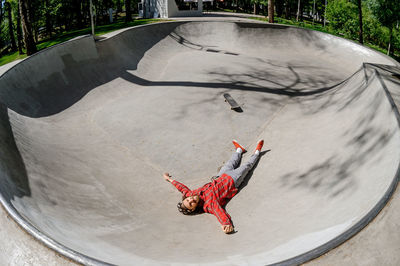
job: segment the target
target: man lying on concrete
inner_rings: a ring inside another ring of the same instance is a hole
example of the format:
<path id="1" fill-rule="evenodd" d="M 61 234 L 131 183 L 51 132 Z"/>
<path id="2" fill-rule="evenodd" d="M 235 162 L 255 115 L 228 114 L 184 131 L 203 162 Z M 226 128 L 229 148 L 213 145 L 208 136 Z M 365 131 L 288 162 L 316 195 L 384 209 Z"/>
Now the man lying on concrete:
<path id="1" fill-rule="evenodd" d="M 166 181 L 170 182 L 183 194 L 181 203 L 180 201 L 177 206 L 179 211 L 185 215 L 190 215 L 202 212 L 210 213 L 215 215 L 220 223 L 221 223 L 222 229 L 226 234 L 233 232 L 233 227 L 231 218 L 224 208 L 224 207 L 228 200 L 234 197 L 238 193 L 238 188 L 243 181 L 248 172 L 253 168 L 259 157 L 264 141 L 260 140 L 257 145 L 255 152 L 248 161 L 239 167 L 242 155 L 246 150 L 234 140 L 233 143 L 236 148 L 236 150 L 229 161 L 222 167 L 217 177 L 210 182 L 195 190 L 191 190 L 183 184 L 171 178 L 170 174 L 165 172 L 163 176 Z"/>

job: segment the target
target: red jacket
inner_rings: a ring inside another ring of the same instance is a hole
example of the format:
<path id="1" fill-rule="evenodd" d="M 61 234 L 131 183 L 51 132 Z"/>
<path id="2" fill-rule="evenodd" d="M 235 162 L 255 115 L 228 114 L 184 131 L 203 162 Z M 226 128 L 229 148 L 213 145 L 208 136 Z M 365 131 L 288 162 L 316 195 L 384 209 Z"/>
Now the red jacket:
<path id="1" fill-rule="evenodd" d="M 206 213 L 214 214 L 217 218 L 221 225 L 232 225 L 231 218 L 228 214 L 223 207 L 227 202 L 227 201 L 237 194 L 238 190 L 235 186 L 232 177 L 224 174 L 218 178 L 211 182 L 195 190 L 191 190 L 183 184 L 177 181 L 173 180 L 172 183 L 185 197 L 187 197 L 195 195 L 199 195 L 200 199 L 199 205 L 203 207 L 203 209 Z"/>

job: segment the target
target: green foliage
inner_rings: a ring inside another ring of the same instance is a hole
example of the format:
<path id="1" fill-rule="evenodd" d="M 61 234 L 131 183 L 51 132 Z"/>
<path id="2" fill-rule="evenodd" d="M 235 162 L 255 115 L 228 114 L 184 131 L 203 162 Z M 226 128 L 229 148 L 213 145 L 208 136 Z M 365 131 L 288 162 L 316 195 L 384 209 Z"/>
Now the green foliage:
<path id="1" fill-rule="evenodd" d="M 275 19 L 279 23 L 293 23 L 298 26 L 310 28 L 332 33 L 347 38 L 358 40 L 359 24 L 357 0 L 328 0 L 327 15 L 327 27 L 323 27 L 322 20 L 325 14 L 325 0 L 315 0 L 315 9 L 314 14 L 318 13 L 319 17 L 313 24 L 311 15 L 313 12 L 314 0 L 301 0 L 301 11 L 300 22 L 282 19 L 286 18 L 296 18 L 298 0 L 275 0 L 276 13 L 280 16 Z M 32 17 L 35 40 L 39 48 L 43 48 L 46 39 L 56 43 L 66 39 L 75 32 L 90 32 L 89 0 L 30 0 L 32 7 Z M 395 27 L 400 19 L 400 0 L 362 0 L 363 6 L 363 17 L 364 39 L 365 43 L 386 49 L 390 37 L 389 28 L 393 29 L 392 43 L 396 53 L 400 51 L 400 31 Z M 119 23 L 123 21 L 123 8 L 126 0 L 92 0 L 95 7 L 95 26 L 104 26 L 105 28 L 122 27 Z M 0 52 L 6 47 L 10 45 L 9 26 L 7 12 L 4 7 L 4 1 L 10 2 L 12 9 L 12 17 L 14 28 L 14 34 L 17 35 L 18 0 L 0 0 Z M 268 0 L 226 0 L 215 2 L 219 9 L 234 12 L 253 13 L 254 9 L 253 4 L 262 5 L 257 7 L 259 12 L 266 15 Z M 119 12 L 113 17 L 116 21 L 112 24 L 109 23 L 107 10 L 111 7 Z M 137 3 L 141 0 L 131 0 L 131 6 L 133 13 L 137 13 Z"/>
<path id="2" fill-rule="evenodd" d="M 384 26 L 388 28 L 389 32 L 387 40 L 388 47 L 390 47 L 390 54 L 393 54 L 394 48 L 400 49 L 399 42 L 399 36 L 398 31 L 399 31 L 398 27 L 400 19 L 400 0 L 369 0 L 368 5 L 372 13 L 377 20 Z M 397 26 L 397 31 L 395 27 L 395 26 Z"/>
<path id="3" fill-rule="evenodd" d="M 256 3 L 254 4 L 261 4 L 267 6 L 268 4 L 268 0 L 250 0 L 250 3 L 252 4 Z"/>
<path id="4" fill-rule="evenodd" d="M 335 33 L 351 39 L 357 39 L 358 37 L 359 26 L 358 19 L 358 10 L 357 5 L 353 3 L 346 0 L 335 0 L 333 1 L 329 1 L 327 8 L 326 15 L 329 22 L 329 26 L 328 27 L 331 31 Z"/>
<path id="5" fill-rule="evenodd" d="M 394 31 L 393 32 L 393 46 L 400 50 L 400 34 L 400 30 L 398 29 Z M 399 52 L 397 60 L 400 61 L 399 58 L 400 60 L 400 51 Z"/>
<path id="6" fill-rule="evenodd" d="M 372 44 L 377 44 L 378 46 L 385 47 L 389 39 L 389 30 L 385 27 L 382 26 L 382 25 L 372 13 L 370 9 L 364 6 L 363 9 L 363 22 L 364 38 L 365 42 Z"/>
<path id="7" fill-rule="evenodd" d="M 390 35 L 389 27 L 393 29 L 395 24 L 400 20 L 400 0 L 367 0 L 363 2 L 362 10 L 363 18 L 363 34 L 365 42 L 379 46 L 384 48 L 389 43 Z M 358 39 L 359 28 L 358 9 L 356 3 L 345 0 L 333 0 L 328 2 L 327 13 L 327 18 L 329 22 L 328 28 L 332 33 L 355 40 Z M 393 46 L 400 50 L 399 44 L 400 42 L 398 30 L 394 30 L 393 35 Z"/>
<path id="8" fill-rule="evenodd" d="M 387 27 L 383 27 L 371 13 L 365 5 L 363 8 L 363 15 L 364 19 L 363 23 L 364 27 L 364 37 L 365 45 L 382 53 L 386 53 L 387 49 L 386 46 L 389 39 L 389 30 Z M 343 33 L 338 33 L 331 30 L 330 27 L 325 27 L 321 24 L 312 24 L 312 22 L 306 20 L 297 22 L 295 19 L 290 20 L 277 17 L 275 19 L 276 23 L 290 25 L 319 31 L 343 37 Z M 394 38 L 393 45 L 396 47 L 400 47 L 400 32 L 398 29 L 394 31 Z M 262 18 L 252 17 L 252 19 L 264 21 L 268 21 L 267 18 Z M 398 53 L 392 56 L 399 61 L 400 57 L 400 53 Z"/>
<path id="9" fill-rule="evenodd" d="M 317 13 L 321 15 L 324 14 L 325 8 L 325 1 L 323 0 L 315 0 L 315 8 L 314 12 L 315 14 Z M 314 6 L 314 0 L 306 0 L 304 6 L 304 11 L 310 14 L 312 14 Z M 297 4 L 297 1 L 296 2 Z"/>
<path id="10" fill-rule="evenodd" d="M 400 21 L 400 0 L 369 0 L 368 3 L 370 9 L 374 15 L 383 25 L 387 27 L 392 28 Z"/>

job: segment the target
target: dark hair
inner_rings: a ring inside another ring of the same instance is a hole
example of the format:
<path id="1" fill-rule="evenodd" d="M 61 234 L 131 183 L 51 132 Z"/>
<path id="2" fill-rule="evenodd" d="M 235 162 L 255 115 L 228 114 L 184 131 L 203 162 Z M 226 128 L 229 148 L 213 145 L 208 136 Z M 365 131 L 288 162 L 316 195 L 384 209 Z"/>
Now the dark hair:
<path id="1" fill-rule="evenodd" d="M 179 212 L 185 215 L 195 215 L 201 213 L 201 209 L 198 204 L 194 210 L 190 210 L 185 207 L 182 203 L 187 197 L 183 196 L 182 197 L 182 202 L 179 202 L 178 201 L 177 207 Z"/>

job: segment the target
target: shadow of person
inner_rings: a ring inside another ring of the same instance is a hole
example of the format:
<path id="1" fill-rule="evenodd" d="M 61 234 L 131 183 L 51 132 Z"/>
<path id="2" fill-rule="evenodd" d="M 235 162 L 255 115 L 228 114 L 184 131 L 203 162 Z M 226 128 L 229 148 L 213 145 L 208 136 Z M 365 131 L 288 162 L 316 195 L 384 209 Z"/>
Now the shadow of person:
<path id="1" fill-rule="evenodd" d="M 263 156 L 267 153 L 271 151 L 270 149 L 268 150 L 266 150 L 260 153 L 260 155 L 257 161 L 254 165 L 253 167 L 248 173 L 245 177 L 241 184 L 238 188 L 238 193 L 245 187 L 246 187 L 253 174 L 255 169 L 258 165 L 262 156 Z M 235 227 L 233 221 L 232 222 L 232 223 L 234 227 L 234 231 L 228 234 L 235 234 L 239 232 L 235 229 Z M 230 201 L 232 199 L 228 200 L 224 207 L 224 210 L 226 206 Z"/>
<path id="2" fill-rule="evenodd" d="M 244 179 L 238 188 L 238 193 L 245 187 L 246 187 L 254 172 L 254 171 L 258 165 L 260 161 L 262 156 L 263 156 L 267 153 L 271 151 L 270 149 L 268 150 L 267 150 L 260 152 L 260 155 L 257 161 L 252 168 L 246 175 Z M 232 199 L 229 199 L 223 207 L 225 209 L 226 207 Z"/>
<path id="3" fill-rule="evenodd" d="M 246 187 L 249 181 L 253 175 L 254 171 L 257 167 L 262 157 L 267 153 L 271 151 L 270 149 L 268 150 L 267 150 L 260 152 L 260 155 L 257 161 L 252 168 L 247 174 L 242 182 L 238 188 L 238 193 L 245 187 Z"/>

